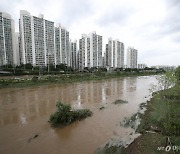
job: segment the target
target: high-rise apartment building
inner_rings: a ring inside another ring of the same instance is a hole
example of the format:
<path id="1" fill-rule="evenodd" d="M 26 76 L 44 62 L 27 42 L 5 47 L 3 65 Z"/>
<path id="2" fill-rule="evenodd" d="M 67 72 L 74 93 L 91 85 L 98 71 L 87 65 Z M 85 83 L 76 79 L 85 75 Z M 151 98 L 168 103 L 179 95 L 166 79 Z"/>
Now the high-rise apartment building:
<path id="1" fill-rule="evenodd" d="M 42 16 L 37 17 L 33 16 L 32 15 L 31 23 L 31 27 L 32 27 L 31 31 L 32 41 L 32 47 L 33 65 L 36 66 L 46 66 L 46 47 L 45 38 L 46 40 L 45 35 L 45 29 L 44 20 Z M 25 62 L 28 63 L 28 61 Z M 26 45 L 26 42 L 25 43 Z"/>
<path id="2" fill-rule="evenodd" d="M 20 33 L 20 51 L 21 63 L 24 64 L 30 63 L 34 66 L 46 66 L 51 64 L 55 65 L 55 45 L 54 26 L 54 22 L 49 21 L 44 19 L 44 18 L 43 14 L 38 17 L 29 15 L 31 14 L 25 10 L 21 10 L 20 13 L 19 27 Z"/>
<path id="3" fill-rule="evenodd" d="M 71 65 L 70 65 L 74 70 L 78 69 L 78 53 L 77 44 L 77 40 L 73 41 L 75 42 L 70 42 L 70 61 Z"/>
<path id="4" fill-rule="evenodd" d="M 102 42 L 103 44 L 102 36 L 96 34 L 96 32 L 93 32 L 89 34 L 90 42 L 90 67 L 101 67 L 103 66 L 102 51 Z"/>
<path id="5" fill-rule="evenodd" d="M 84 34 L 82 34 L 82 37 L 79 41 L 79 50 L 78 57 L 79 69 L 82 70 L 86 67 L 90 68 L 92 65 L 93 64 L 90 64 L 92 55 L 90 51 L 90 37 L 89 39 L 88 35 Z"/>
<path id="6" fill-rule="evenodd" d="M 16 54 L 15 45 L 15 31 L 14 22 L 10 15 L 8 13 L 0 12 L 0 66 L 5 65 L 14 65 L 14 55 Z"/>
<path id="7" fill-rule="evenodd" d="M 46 20 L 44 20 L 45 28 L 45 53 L 46 57 L 45 58 L 45 64 L 46 66 L 52 64 L 52 65 L 56 65 L 56 61 L 55 46 L 55 31 L 54 22 Z"/>
<path id="8" fill-rule="evenodd" d="M 56 63 L 57 65 L 62 64 L 60 63 L 67 64 L 69 67 L 70 65 L 70 59 L 71 61 L 70 54 L 70 48 L 69 37 L 69 33 L 63 26 L 62 28 L 60 24 L 58 24 L 56 28 L 55 26 L 55 44 L 56 48 L 55 46 L 56 52 Z"/>
<path id="9" fill-rule="evenodd" d="M 15 47 L 16 53 L 14 55 L 14 64 L 15 66 L 20 65 L 20 50 L 19 45 L 20 47 L 20 41 L 19 32 L 16 32 L 15 35 Z"/>
<path id="10" fill-rule="evenodd" d="M 137 61 L 138 51 L 132 47 L 128 47 L 127 50 L 127 68 L 137 68 Z"/>
<path id="11" fill-rule="evenodd" d="M 124 44 L 117 39 L 118 40 L 112 40 L 112 38 L 109 38 L 108 43 L 107 45 L 106 43 L 106 55 L 105 53 L 106 59 L 106 66 L 113 68 L 123 68 L 124 64 Z"/>
<path id="12" fill-rule="evenodd" d="M 124 66 L 124 43 L 117 41 L 117 67 L 119 68 L 123 68 Z"/>
<path id="13" fill-rule="evenodd" d="M 92 68 L 93 67 L 101 67 L 103 66 L 102 51 L 102 36 L 96 34 L 96 32 L 92 32 L 94 33 L 90 33 L 89 35 L 83 34 L 82 37 L 79 41 L 79 63 L 80 69 L 84 69 L 84 67 Z"/>
<path id="14" fill-rule="evenodd" d="M 34 46 L 32 43 L 33 43 L 32 38 L 33 40 L 32 31 L 32 19 L 30 13 L 24 10 L 21 10 L 20 12 L 19 27 L 20 43 L 20 63 L 23 64 L 31 63 L 31 64 L 35 65 L 35 56 L 33 52 Z"/>

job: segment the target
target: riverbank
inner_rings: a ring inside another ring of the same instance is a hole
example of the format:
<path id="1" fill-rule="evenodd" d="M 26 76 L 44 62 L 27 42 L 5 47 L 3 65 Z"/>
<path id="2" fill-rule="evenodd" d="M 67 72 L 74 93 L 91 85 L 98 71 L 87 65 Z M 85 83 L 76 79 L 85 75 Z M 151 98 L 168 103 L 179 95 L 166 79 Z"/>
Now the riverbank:
<path id="1" fill-rule="evenodd" d="M 102 149 L 99 151 L 97 151 L 97 154 L 120 154 L 118 153 L 127 154 L 153 154 L 157 153 L 160 154 L 164 154 L 168 152 L 168 154 L 175 154 L 180 152 L 180 120 L 179 122 L 180 114 L 180 84 L 177 84 L 177 85 L 170 89 L 158 92 L 153 97 L 146 105 L 147 109 L 144 114 L 137 114 L 141 117 L 141 122 L 136 131 L 136 132 L 142 134 L 137 138 L 126 148 L 125 148 L 121 146 L 108 146 L 108 144 Z M 133 123 L 135 119 L 131 118 L 131 120 Z"/>
<path id="2" fill-rule="evenodd" d="M 63 84 L 68 83 L 85 81 L 92 80 L 98 80 L 116 78 L 122 77 L 137 76 L 141 76 L 156 75 L 163 72 L 112 72 L 110 73 L 104 72 L 96 73 L 85 73 L 67 74 L 52 75 L 34 76 L 21 76 L 3 77 L 0 78 L 0 88 L 5 88 L 16 87 L 14 88 L 21 87 L 27 87 L 43 85 L 54 84 Z"/>
<path id="3" fill-rule="evenodd" d="M 172 88 L 157 92 L 158 93 L 153 93 L 153 98 L 145 104 L 141 104 L 143 105 L 139 107 L 146 107 L 147 110 L 143 113 L 145 114 L 138 113 L 131 117 L 130 120 L 127 120 L 124 126 L 127 124 L 130 127 L 132 127 L 131 123 L 136 123 L 136 118 L 133 117 L 139 117 L 141 120 L 140 124 L 136 130 L 136 132 L 142 134 L 137 138 L 129 145 L 125 148 L 122 146 L 108 146 L 108 144 L 101 150 L 96 153 L 101 154 L 116 154 L 120 153 L 127 154 L 147 154 L 158 153 L 162 154 L 166 153 L 173 154 L 180 153 L 180 97 L 180 68 L 178 68 L 176 72 L 176 85 Z"/>
<path id="4" fill-rule="evenodd" d="M 169 153 L 179 153 L 180 151 L 180 120 L 179 122 L 180 114 L 180 84 L 176 84 L 173 88 L 159 92 L 156 94 L 154 96 L 147 105 L 147 110 L 146 110 L 144 115 L 141 115 L 141 123 L 136 131 L 142 134 L 139 138 L 135 139 L 133 143 L 132 143 L 125 149 L 125 153 L 131 154 L 132 153 L 164 153 L 168 152 Z"/>

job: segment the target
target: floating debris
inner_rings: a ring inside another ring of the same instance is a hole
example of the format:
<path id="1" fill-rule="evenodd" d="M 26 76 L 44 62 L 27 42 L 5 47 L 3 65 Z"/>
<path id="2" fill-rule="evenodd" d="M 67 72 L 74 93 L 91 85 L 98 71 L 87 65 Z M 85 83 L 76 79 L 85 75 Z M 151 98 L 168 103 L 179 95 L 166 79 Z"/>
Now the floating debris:
<path id="1" fill-rule="evenodd" d="M 106 107 L 102 106 L 98 109 L 101 110 L 106 109 L 104 108 Z"/>
<path id="2" fill-rule="evenodd" d="M 32 142 L 31 141 L 39 136 L 37 133 L 36 135 L 35 135 L 32 137 L 28 139 L 28 143 Z"/>

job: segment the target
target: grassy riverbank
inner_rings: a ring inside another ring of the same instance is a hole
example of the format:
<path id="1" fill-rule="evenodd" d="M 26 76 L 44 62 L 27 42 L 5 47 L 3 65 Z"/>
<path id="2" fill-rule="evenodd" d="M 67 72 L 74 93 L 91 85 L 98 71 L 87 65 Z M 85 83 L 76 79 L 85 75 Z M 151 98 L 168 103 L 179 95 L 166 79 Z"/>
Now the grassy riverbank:
<path id="1" fill-rule="evenodd" d="M 110 146 L 109 148 L 107 144 L 103 149 L 97 152 L 99 154 L 121 154 L 119 153 L 126 154 L 165 154 L 163 153 L 173 154 L 180 153 L 180 98 L 180 66 L 176 71 L 176 82 L 175 86 L 169 89 L 168 89 L 154 93 L 153 98 L 149 101 L 148 102 L 146 106 L 147 109 L 144 114 L 139 113 L 135 114 L 137 115 L 141 118 L 141 122 L 136 131 L 137 132 L 142 134 L 132 142 L 127 148 L 115 146 Z M 130 120 L 132 123 L 136 120 L 133 115 Z"/>
<path id="2" fill-rule="evenodd" d="M 125 153 L 137 153 L 141 154 L 148 153 L 148 154 L 155 153 L 167 153 L 180 153 L 180 99 L 180 66 L 176 71 L 176 84 L 173 88 L 158 92 L 153 97 L 147 105 L 147 110 L 146 110 L 144 115 L 141 115 L 141 123 L 136 131 L 142 134 L 139 138 L 135 139 L 133 143 L 129 145 L 127 149 L 125 149 Z"/>
<path id="3" fill-rule="evenodd" d="M 180 99 L 180 84 L 177 84 L 176 86 L 170 89 L 163 91 L 162 91 L 155 95 L 147 105 L 147 109 L 145 113 L 141 118 L 142 118 L 141 123 L 136 131 L 142 134 L 139 138 L 135 139 L 135 141 L 131 144 L 128 147 L 125 151 L 125 153 L 137 153 L 141 154 L 146 153 L 152 154 L 150 153 L 165 153 L 166 149 L 167 151 L 169 145 L 171 150 L 170 149 L 169 153 L 176 153 L 180 152 Z M 175 149 L 175 145 L 177 149 L 173 151 L 173 145 Z"/>
<path id="4" fill-rule="evenodd" d="M 124 72 L 118 71 L 120 72 L 113 72 L 109 73 L 107 72 L 89 73 L 82 73 L 66 74 L 52 75 L 34 76 L 23 78 L 23 76 L 17 77 L 19 76 L 9 78 L 8 76 L 8 78 L 2 77 L 4 78 L 0 78 L 0 88 L 16 87 L 26 87 L 42 85 L 55 84 L 63 84 L 68 83 L 85 81 L 92 80 L 98 80 L 116 78 L 120 77 L 133 76 L 141 76 L 156 75 L 163 72 L 153 72 L 149 71 L 143 72 L 132 72 L 134 71 L 128 72 Z"/>

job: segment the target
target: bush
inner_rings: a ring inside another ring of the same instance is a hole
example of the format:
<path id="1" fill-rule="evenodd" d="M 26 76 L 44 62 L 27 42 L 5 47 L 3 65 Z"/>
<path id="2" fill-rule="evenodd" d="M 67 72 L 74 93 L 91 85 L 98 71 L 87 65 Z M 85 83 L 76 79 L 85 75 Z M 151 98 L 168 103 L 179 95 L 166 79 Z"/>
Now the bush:
<path id="1" fill-rule="evenodd" d="M 72 110 L 70 105 L 68 104 L 63 104 L 63 103 L 59 101 L 58 103 L 57 101 L 56 108 L 57 106 L 57 111 L 54 113 L 50 115 L 50 121 L 49 121 L 52 125 L 53 126 L 59 126 L 63 127 L 74 122 L 78 120 L 81 120 L 92 115 L 92 113 L 89 109 L 73 110 Z"/>

